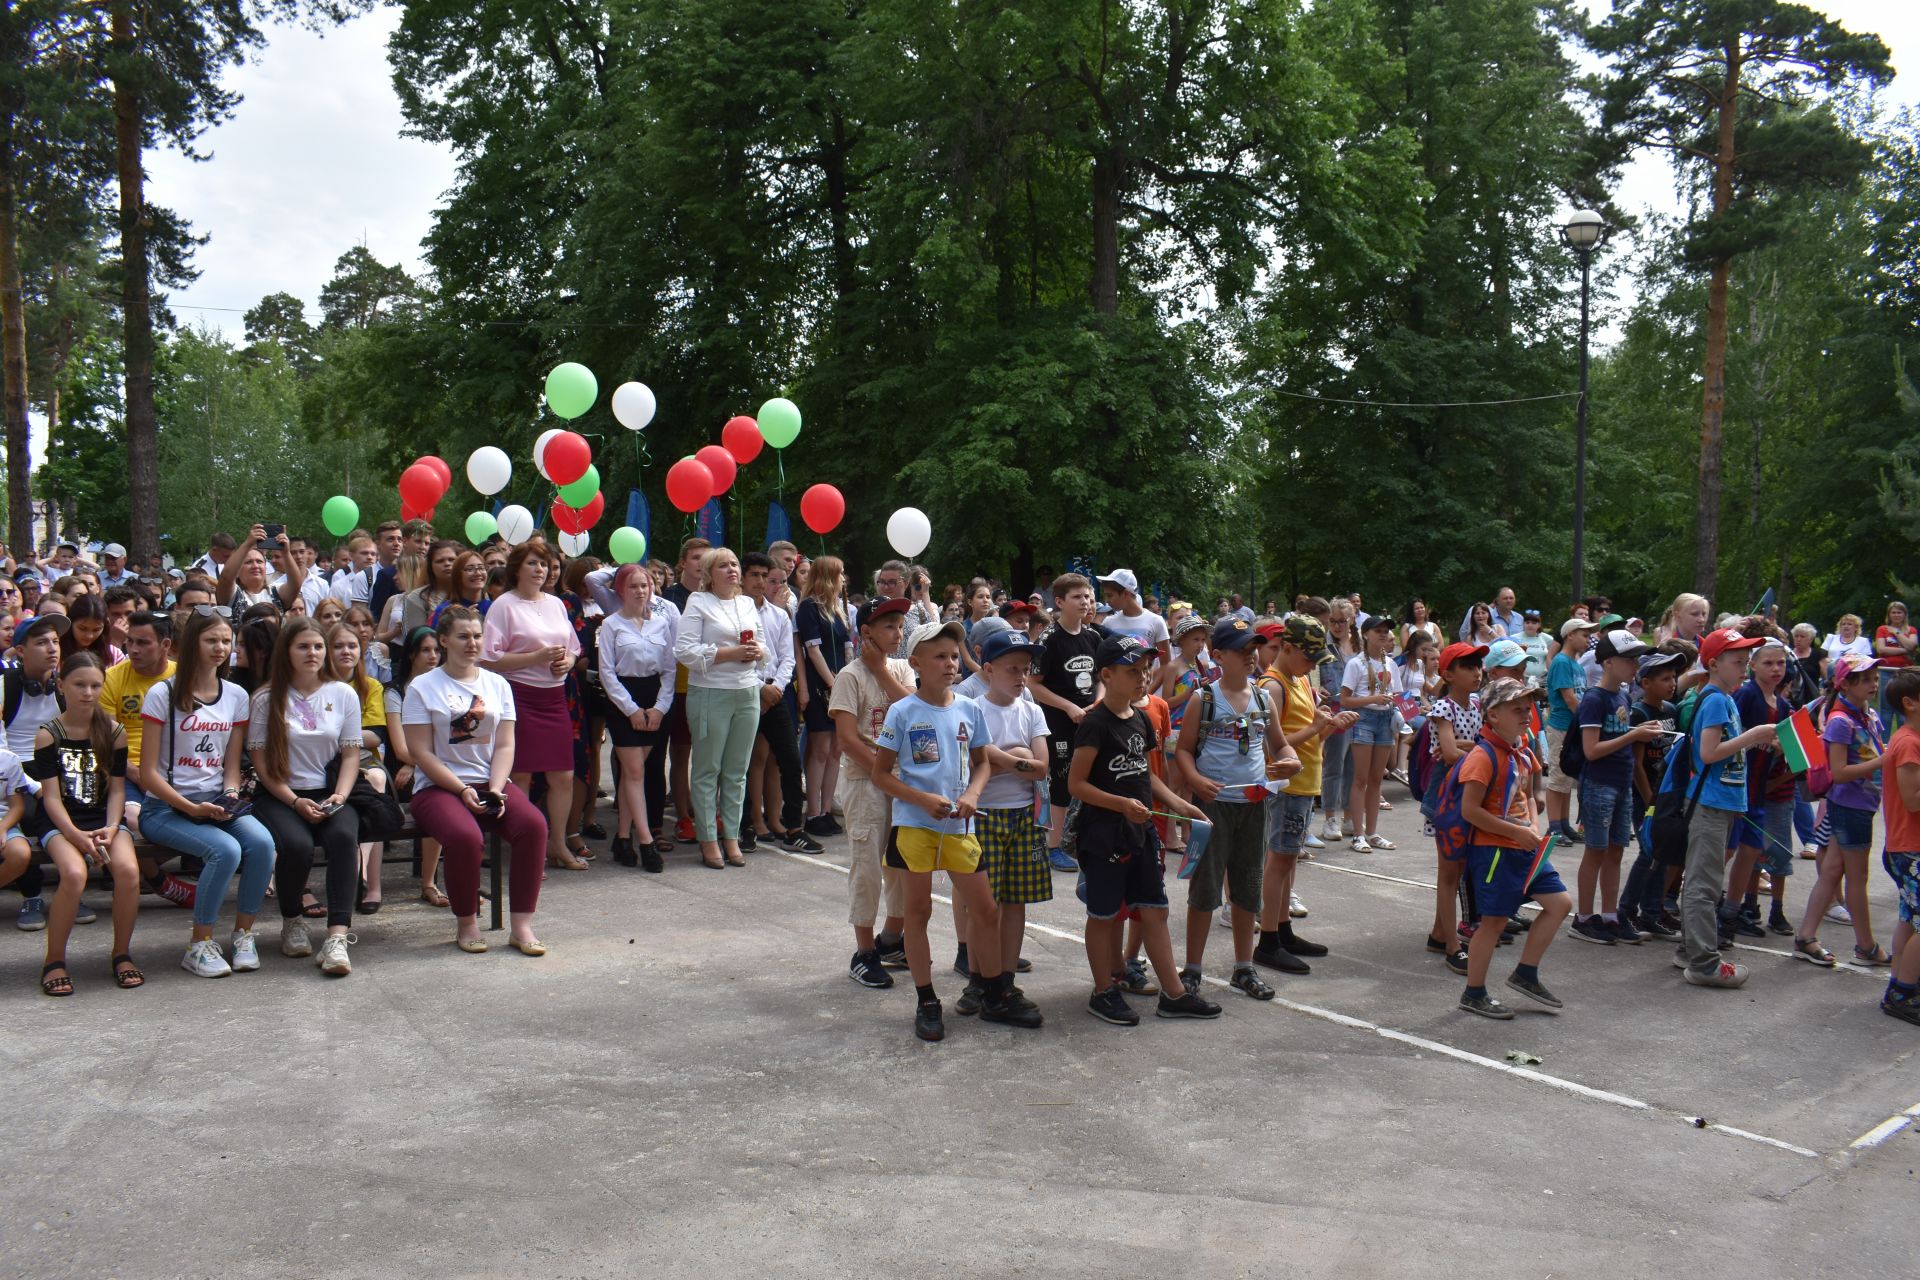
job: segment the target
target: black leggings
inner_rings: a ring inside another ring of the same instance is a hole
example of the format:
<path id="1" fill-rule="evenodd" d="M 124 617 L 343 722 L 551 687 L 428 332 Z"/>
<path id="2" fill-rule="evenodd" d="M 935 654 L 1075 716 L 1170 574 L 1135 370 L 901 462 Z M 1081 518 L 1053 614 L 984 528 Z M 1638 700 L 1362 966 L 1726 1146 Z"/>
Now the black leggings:
<path id="1" fill-rule="evenodd" d="M 797 733 L 786 702 L 782 699 L 761 713 L 758 733 L 769 742 L 770 751 L 781 780 L 782 805 L 780 834 L 797 830 L 801 828 L 805 797 Z M 750 831 L 756 827 L 750 799 L 743 808 L 747 813 L 739 830 Z"/>
<path id="2" fill-rule="evenodd" d="M 268 828 L 276 848 L 275 889 L 283 919 L 299 917 L 316 844 L 326 853 L 326 896 L 329 926 L 349 926 L 357 899 L 359 876 L 359 816 L 349 804 L 313 825 L 262 787 L 256 791 L 252 813 Z M 322 801 L 332 792 L 326 788 L 293 791 L 300 798 Z"/>

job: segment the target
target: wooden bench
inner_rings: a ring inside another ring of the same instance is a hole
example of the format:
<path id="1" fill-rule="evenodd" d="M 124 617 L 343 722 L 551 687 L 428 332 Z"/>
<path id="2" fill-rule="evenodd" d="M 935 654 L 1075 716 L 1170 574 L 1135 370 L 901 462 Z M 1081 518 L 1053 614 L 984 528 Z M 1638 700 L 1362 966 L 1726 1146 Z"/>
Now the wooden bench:
<path id="1" fill-rule="evenodd" d="M 410 810 L 405 810 L 405 821 L 401 830 L 383 842 L 385 851 L 381 860 L 383 865 L 399 861 L 408 862 L 417 878 L 422 868 L 421 841 L 429 837 L 417 825 Z M 503 883 L 505 850 L 498 833 L 489 833 L 487 837 L 487 861 L 491 900 L 489 929 L 495 931 L 503 929 L 504 907 Z M 137 856 L 149 856 L 161 862 L 181 855 L 179 851 L 144 840 L 135 843 Z M 314 866 L 324 866 L 326 862 L 324 851 L 315 846 Z M 411 856 L 403 852 L 396 858 L 395 849 L 406 842 L 412 842 Z"/>

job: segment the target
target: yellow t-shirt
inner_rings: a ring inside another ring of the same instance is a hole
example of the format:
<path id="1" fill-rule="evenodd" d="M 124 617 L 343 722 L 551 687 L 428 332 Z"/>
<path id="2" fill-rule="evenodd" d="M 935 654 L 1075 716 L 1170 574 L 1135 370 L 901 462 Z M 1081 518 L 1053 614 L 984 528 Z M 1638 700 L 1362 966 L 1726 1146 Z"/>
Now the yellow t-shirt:
<path id="1" fill-rule="evenodd" d="M 160 674 L 150 677 L 141 675 L 128 659 L 112 665 L 105 674 L 100 705 L 121 725 L 127 738 L 129 778 L 137 779 L 141 758 L 142 722 L 141 707 L 149 690 L 156 684 L 175 676 L 176 664 L 170 660 Z"/>
<path id="2" fill-rule="evenodd" d="M 1280 727 L 1283 736 L 1290 737 L 1312 723 L 1315 713 L 1315 702 L 1309 677 L 1288 677 L 1277 668 L 1269 668 L 1261 682 L 1275 700 L 1281 703 Z M 1312 735 L 1294 746 L 1302 767 L 1286 782 L 1285 794 L 1300 796 L 1318 796 L 1322 788 L 1322 761 L 1324 740 L 1318 735 Z"/>
<path id="3" fill-rule="evenodd" d="M 355 680 L 353 688 L 361 703 L 362 715 L 362 729 L 385 728 L 387 724 L 384 689 L 364 674 Z"/>

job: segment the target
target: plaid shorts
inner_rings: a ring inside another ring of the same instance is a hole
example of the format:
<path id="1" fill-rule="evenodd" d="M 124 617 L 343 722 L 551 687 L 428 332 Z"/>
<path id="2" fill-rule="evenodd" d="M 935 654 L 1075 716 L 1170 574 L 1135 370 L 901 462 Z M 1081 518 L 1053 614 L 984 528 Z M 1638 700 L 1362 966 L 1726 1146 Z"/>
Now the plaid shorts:
<path id="1" fill-rule="evenodd" d="M 974 816 L 974 833 L 982 852 L 982 868 L 986 871 L 996 903 L 1027 904 L 1050 901 L 1052 897 L 1052 877 L 1044 834 L 1034 820 L 1031 805 L 1012 808 L 982 808 Z"/>

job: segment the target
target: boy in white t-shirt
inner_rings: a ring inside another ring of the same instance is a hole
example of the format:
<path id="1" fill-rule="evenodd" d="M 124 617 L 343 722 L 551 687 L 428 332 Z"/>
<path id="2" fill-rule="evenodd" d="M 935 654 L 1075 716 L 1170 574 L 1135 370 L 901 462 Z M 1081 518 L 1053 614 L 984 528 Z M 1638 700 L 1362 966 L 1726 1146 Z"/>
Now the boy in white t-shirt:
<path id="1" fill-rule="evenodd" d="M 1163 663 L 1171 660 L 1169 631 L 1165 619 L 1158 614 L 1144 610 L 1137 577 L 1130 569 L 1123 568 L 1098 578 L 1104 589 L 1105 602 L 1113 611 L 1100 618 L 1100 626 L 1109 634 L 1131 635 L 1158 653 L 1158 661 Z"/>
<path id="2" fill-rule="evenodd" d="M 1028 904 L 1051 901 L 1051 874 L 1043 829 L 1036 823 L 1036 786 L 1049 776 L 1046 718 L 1023 688 L 1037 648 L 1021 631 L 1003 630 L 988 636 L 981 651 L 986 692 L 977 701 L 987 725 L 987 759 L 993 772 L 982 793 L 973 824 L 992 894 L 1000 910 L 999 934 L 1002 965 L 1009 971 L 1017 972 Z M 968 986 L 955 1005 L 957 1014 L 976 1014 L 987 993 L 977 973 L 970 968 Z"/>
<path id="3" fill-rule="evenodd" d="M 4 832 L 4 843 L 0 845 L 0 887 L 11 883 L 27 870 L 32 856 L 32 845 L 21 829 L 26 809 L 26 799 L 34 791 L 34 784 L 26 778 L 19 757 L 0 745 L 0 791 L 5 797 L 4 818 L 0 818 L 0 832 Z"/>

